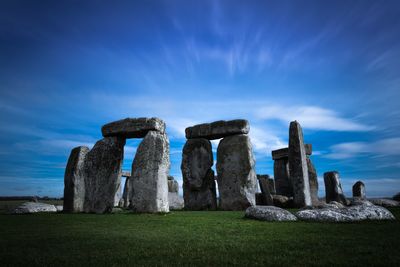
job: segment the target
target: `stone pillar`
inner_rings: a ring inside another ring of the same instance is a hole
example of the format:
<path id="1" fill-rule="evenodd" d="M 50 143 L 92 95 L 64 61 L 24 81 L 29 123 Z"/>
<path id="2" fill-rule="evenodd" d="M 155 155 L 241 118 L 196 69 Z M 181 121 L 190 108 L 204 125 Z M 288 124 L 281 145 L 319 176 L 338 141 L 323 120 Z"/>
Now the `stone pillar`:
<path id="1" fill-rule="evenodd" d="M 173 176 L 168 176 L 168 198 L 169 206 L 170 210 L 179 210 L 184 208 L 184 201 L 182 197 L 178 195 L 179 189 L 179 185 L 177 181 L 175 180 Z"/>
<path id="2" fill-rule="evenodd" d="M 314 206 L 318 206 L 320 202 L 319 203 L 318 192 L 318 179 L 316 170 L 309 156 L 307 156 L 307 162 L 308 172 L 310 187 L 310 192 L 312 204 Z"/>
<path id="3" fill-rule="evenodd" d="M 122 201 L 123 199 L 122 204 L 124 208 L 126 208 L 130 207 L 130 201 L 132 197 L 132 191 L 131 184 L 133 184 L 129 182 L 130 178 L 130 176 L 126 176 L 126 178 L 123 192 Z"/>
<path id="4" fill-rule="evenodd" d="M 293 196 L 293 190 L 292 185 L 289 179 L 290 179 L 290 173 L 289 166 L 288 157 L 284 157 L 282 158 L 278 158 L 274 159 L 274 178 L 275 182 L 276 194 L 291 197 Z"/>
<path id="5" fill-rule="evenodd" d="M 288 154 L 290 173 L 290 179 L 292 184 L 294 197 L 294 205 L 299 208 L 308 206 L 312 206 L 310 191 L 310 187 L 309 180 L 307 162 L 306 153 L 304 145 L 303 135 L 302 130 L 300 124 L 296 121 L 290 122 L 289 137 L 289 145 Z"/>
<path id="6" fill-rule="evenodd" d="M 358 181 L 353 185 L 352 190 L 353 196 L 354 198 L 358 198 L 365 199 L 366 198 L 365 187 L 364 183 L 362 181 Z"/>
<path id="7" fill-rule="evenodd" d="M 263 201 L 262 202 L 266 204 L 264 205 L 272 206 L 273 204 L 273 200 L 272 196 L 270 192 L 269 177 L 268 175 L 257 175 L 261 192 L 263 197 Z"/>
<path id="8" fill-rule="evenodd" d="M 209 140 L 202 138 L 197 138 L 193 139 L 188 139 L 183 149 L 181 169 L 183 178 L 183 193 L 185 205 L 185 209 L 190 210 L 214 210 L 217 208 L 216 195 L 216 189 L 213 170 L 211 168 L 213 164 L 213 157 L 211 143 Z"/>
<path id="9" fill-rule="evenodd" d="M 131 208 L 137 212 L 147 212 L 151 213 L 164 212 L 169 212 L 168 195 L 168 185 L 167 178 L 169 171 L 170 164 L 169 157 L 169 141 L 166 134 L 155 131 L 149 131 L 138 147 L 132 166 L 131 178 L 129 180 L 133 189 L 131 200 Z"/>
<path id="10" fill-rule="evenodd" d="M 256 181 L 256 176 L 254 168 L 255 162 L 249 137 L 243 134 L 225 137 L 220 141 L 217 152 L 217 161 L 218 185 L 220 200 L 220 208 L 224 210 L 243 210 L 250 206 L 255 205 L 255 195 L 257 186 Z"/>
<path id="11" fill-rule="evenodd" d="M 344 205 L 347 205 L 347 201 L 345 196 L 344 195 L 340 181 L 339 174 L 337 171 L 332 171 L 324 173 L 324 179 L 326 195 L 326 202 L 328 203 L 332 201 L 335 201 L 340 203 Z"/>
<path id="12" fill-rule="evenodd" d="M 121 137 L 105 137 L 97 142 L 91 150 L 87 154 L 85 161 L 85 196 L 84 211 L 98 213 L 111 212 L 114 205 L 114 200 L 116 192 L 120 183 L 120 174 L 123 161 L 125 138 Z"/>
<path id="13" fill-rule="evenodd" d="M 63 212 L 82 212 L 84 204 L 85 196 L 85 183 L 84 164 L 86 156 L 89 151 L 88 147 L 81 146 L 75 148 L 71 151 L 65 171 L 64 180 L 64 189 Z"/>

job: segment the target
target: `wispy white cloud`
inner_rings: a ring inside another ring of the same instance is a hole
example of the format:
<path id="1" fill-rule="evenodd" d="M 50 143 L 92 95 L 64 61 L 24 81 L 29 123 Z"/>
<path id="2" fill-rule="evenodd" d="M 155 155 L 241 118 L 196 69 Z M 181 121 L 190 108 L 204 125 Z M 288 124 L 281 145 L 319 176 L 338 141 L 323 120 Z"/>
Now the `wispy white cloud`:
<path id="1" fill-rule="evenodd" d="M 348 118 L 343 117 L 335 111 L 315 106 L 295 106 L 273 105 L 260 108 L 257 112 L 258 117 L 262 119 L 278 119 L 288 124 L 291 121 L 296 120 L 300 122 L 303 128 L 315 129 L 318 130 L 341 131 L 365 131 L 374 130 L 373 126 L 363 124 Z"/>
<path id="2" fill-rule="evenodd" d="M 324 157 L 332 159 L 343 159 L 352 158 L 364 155 L 383 156 L 400 155 L 400 138 L 387 138 L 389 139 L 384 139 L 374 142 L 352 142 L 342 143 L 331 146 L 331 153 L 325 155 Z"/>

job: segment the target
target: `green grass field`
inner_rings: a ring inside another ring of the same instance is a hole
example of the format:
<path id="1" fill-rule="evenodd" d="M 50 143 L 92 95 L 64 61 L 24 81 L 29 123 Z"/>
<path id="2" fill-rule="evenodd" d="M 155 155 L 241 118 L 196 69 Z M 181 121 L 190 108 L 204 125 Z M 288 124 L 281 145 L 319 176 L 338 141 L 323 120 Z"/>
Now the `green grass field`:
<path id="1" fill-rule="evenodd" d="M 104 215 L 84 214 L 68 214 L 0 215 L 0 265 L 49 266 L 125 266 L 130 265 L 167 266 L 283 266 L 400 266 L 400 220 L 393 222 L 371 222 L 339 224 L 294 222 L 290 223 L 272 223 L 243 219 L 244 212 L 189 212 L 181 211 L 163 215 L 139 214 L 124 213 Z M 400 219 L 400 209 L 391 209 L 396 217 Z"/>

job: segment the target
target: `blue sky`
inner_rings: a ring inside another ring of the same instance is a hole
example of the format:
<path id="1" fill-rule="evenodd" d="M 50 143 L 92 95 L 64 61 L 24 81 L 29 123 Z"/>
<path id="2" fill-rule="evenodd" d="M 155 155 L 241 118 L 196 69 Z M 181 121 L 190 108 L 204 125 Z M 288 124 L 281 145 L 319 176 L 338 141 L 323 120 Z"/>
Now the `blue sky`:
<path id="1" fill-rule="evenodd" d="M 64 168 L 71 148 L 81 145 L 92 146 L 101 136 L 100 126 L 111 121 L 127 117 L 157 116 L 165 120 L 171 145 L 171 173 L 181 182 L 180 164 L 185 128 L 194 124 L 223 119 L 245 118 L 251 122 L 250 136 L 257 161 L 257 173 L 274 175 L 271 150 L 287 146 L 289 121 L 297 119 L 303 127 L 306 143 L 313 143 L 314 153 L 312 157 L 320 178 L 325 171 L 336 170 L 340 172 L 345 192 L 350 196 L 351 184 L 360 179 L 366 183 L 367 196 L 390 196 L 400 190 L 400 72 L 400 3 L 396 1 L 149 1 L 0 1 L 0 195 L 36 195 L 62 196 Z M 128 140 L 125 154 L 124 169 L 129 170 L 139 140 Z M 324 196 L 324 183 L 320 180 L 320 195 Z"/>

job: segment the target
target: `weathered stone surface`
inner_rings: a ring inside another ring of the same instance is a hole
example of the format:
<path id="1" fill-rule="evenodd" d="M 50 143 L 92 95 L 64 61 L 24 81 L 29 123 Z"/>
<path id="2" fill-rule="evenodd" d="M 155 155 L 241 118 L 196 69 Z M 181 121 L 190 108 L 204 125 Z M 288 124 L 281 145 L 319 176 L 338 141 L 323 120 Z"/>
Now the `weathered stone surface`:
<path id="1" fill-rule="evenodd" d="M 294 206 L 293 199 L 291 196 L 290 198 L 286 196 L 280 195 L 273 195 L 273 200 L 274 206 L 276 206 L 282 208 L 293 208 Z"/>
<path id="2" fill-rule="evenodd" d="M 169 209 L 172 210 L 180 210 L 184 208 L 184 201 L 182 197 L 177 194 L 179 193 L 173 192 L 169 192 L 168 195 Z"/>
<path id="3" fill-rule="evenodd" d="M 375 205 L 386 207 L 396 207 L 400 206 L 400 202 L 391 199 L 379 198 L 369 198 L 368 200 Z"/>
<path id="4" fill-rule="evenodd" d="M 269 181 L 269 176 L 267 175 L 257 175 L 258 180 L 261 192 L 264 199 L 262 202 L 269 206 L 273 205 L 273 200 L 272 196 L 270 192 Z"/>
<path id="5" fill-rule="evenodd" d="M 129 207 L 130 205 L 130 201 L 132 197 L 132 184 L 133 183 L 129 182 L 131 176 L 129 176 L 127 177 L 126 178 L 123 193 L 122 197 L 122 201 L 120 205 L 125 208 Z"/>
<path id="6" fill-rule="evenodd" d="M 400 192 L 398 193 L 393 196 L 393 200 L 400 201 Z"/>
<path id="7" fill-rule="evenodd" d="M 289 157 L 288 155 L 290 174 L 290 180 L 292 184 L 293 190 L 294 203 L 296 207 L 302 207 L 311 206 L 312 204 L 310 192 L 310 186 L 307 163 L 307 159 L 305 150 L 302 130 L 300 124 L 296 121 L 290 122 L 289 135 Z"/>
<path id="8" fill-rule="evenodd" d="M 85 175 L 84 164 L 86 156 L 89 151 L 88 147 L 81 146 L 75 148 L 71 151 L 65 171 L 64 180 L 64 195 L 63 208 L 65 212 L 82 212 L 83 210 L 85 198 Z"/>
<path id="9" fill-rule="evenodd" d="M 326 197 L 326 202 L 328 203 L 332 201 L 334 201 L 347 205 L 347 201 L 345 196 L 344 195 L 340 181 L 339 174 L 339 173 L 335 171 L 332 171 L 324 173 L 324 178 Z"/>
<path id="10" fill-rule="evenodd" d="M 270 192 L 272 195 L 276 194 L 275 181 L 273 178 L 269 178 L 268 181 L 269 188 Z"/>
<path id="11" fill-rule="evenodd" d="M 122 192 L 121 183 L 119 183 L 118 186 L 117 190 L 114 197 L 114 207 L 117 207 L 118 206 L 120 201 L 122 197 Z M 120 180 L 121 182 L 121 177 Z"/>
<path id="12" fill-rule="evenodd" d="M 179 185 L 177 181 L 175 180 L 168 180 L 168 192 L 173 192 L 178 193 L 179 189 Z"/>
<path id="13" fill-rule="evenodd" d="M 252 206 L 248 208 L 247 208 L 245 213 L 245 217 L 248 218 L 265 221 L 296 221 L 297 219 L 293 214 L 286 210 L 277 207 L 271 206 Z"/>
<path id="14" fill-rule="evenodd" d="M 229 136 L 239 134 L 246 134 L 249 132 L 250 128 L 249 124 L 247 120 L 238 119 L 238 120 L 223 121 L 223 120 L 210 123 L 206 123 L 193 126 L 185 129 L 186 137 L 187 139 L 200 138 L 204 138 L 209 140 L 218 139 Z"/>
<path id="15" fill-rule="evenodd" d="M 308 172 L 310 187 L 310 193 L 312 204 L 313 206 L 317 206 L 319 205 L 318 192 L 318 179 L 316 170 L 314 166 L 314 165 L 309 157 L 307 157 L 307 164 Z"/>
<path id="16" fill-rule="evenodd" d="M 394 220 L 395 218 L 391 212 L 384 208 L 379 206 L 364 204 L 349 207 L 338 209 L 340 208 L 329 208 L 317 209 L 303 210 L 299 211 L 295 214 L 298 219 L 307 221 L 328 222 L 350 222 L 368 220 Z"/>
<path id="17" fill-rule="evenodd" d="M 185 209 L 190 210 L 214 210 L 217 208 L 216 193 L 216 188 L 213 170 L 211 168 L 213 164 L 213 155 L 210 141 L 203 138 L 199 138 L 187 140 L 183 149 L 181 169 L 183 178 L 183 195 L 185 203 Z"/>
<path id="18" fill-rule="evenodd" d="M 281 159 L 283 158 L 287 158 L 289 154 L 289 149 L 287 148 L 283 148 L 275 150 L 274 150 L 271 152 L 273 160 Z M 305 147 L 306 155 L 311 155 L 312 153 L 312 144 L 305 144 L 304 147 Z"/>
<path id="19" fill-rule="evenodd" d="M 274 175 L 276 194 L 283 195 L 289 197 L 293 197 L 293 190 L 292 185 L 290 181 L 290 172 L 289 167 L 288 158 L 282 158 L 274 161 Z"/>
<path id="20" fill-rule="evenodd" d="M 362 198 L 360 199 L 365 199 L 366 196 L 365 191 L 365 186 L 363 182 L 362 181 L 358 181 L 353 185 L 352 190 L 353 197 Z"/>
<path id="21" fill-rule="evenodd" d="M 57 210 L 55 206 L 50 204 L 35 202 L 26 202 L 14 209 L 13 213 L 18 214 L 34 213 L 43 212 L 57 212 Z"/>
<path id="22" fill-rule="evenodd" d="M 255 162 L 253 155 L 251 143 L 249 137 L 246 135 L 235 135 L 233 136 L 226 137 L 220 141 L 217 151 L 217 161 L 218 185 L 220 200 L 220 208 L 224 210 L 243 210 L 250 206 L 255 205 L 255 194 L 257 187 L 257 181 L 254 168 Z"/>
<path id="23" fill-rule="evenodd" d="M 163 134 L 165 131 L 165 123 L 161 119 L 157 118 L 128 118 L 105 124 L 102 128 L 102 133 L 104 137 L 117 136 L 128 138 L 144 138 L 149 131 L 157 131 Z"/>
<path id="24" fill-rule="evenodd" d="M 168 187 L 167 178 L 169 171 L 170 164 L 169 157 L 169 141 L 166 135 L 155 131 L 149 131 L 138 147 L 132 166 L 131 178 L 129 180 L 133 189 L 133 192 L 130 205 L 133 210 L 137 212 L 147 212 L 151 213 L 162 212 L 169 212 L 168 197 Z"/>
<path id="25" fill-rule="evenodd" d="M 100 213 L 111 212 L 114 205 L 115 194 L 120 184 L 120 175 L 124 151 L 125 139 L 120 137 L 107 137 L 98 141 L 91 150 L 87 153 L 84 166 L 85 172 L 85 194 L 84 211 L 87 212 Z"/>

